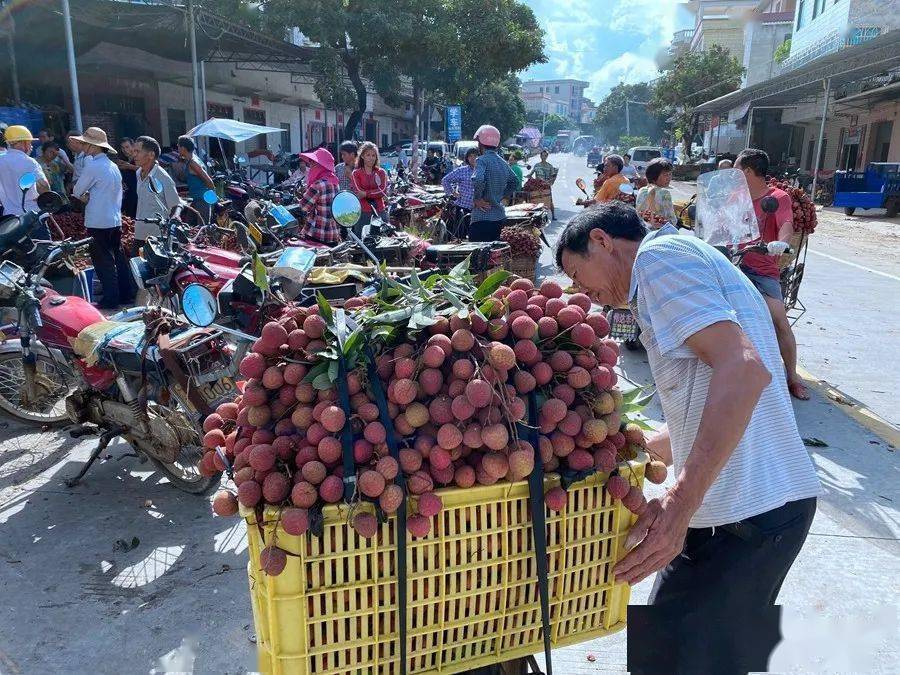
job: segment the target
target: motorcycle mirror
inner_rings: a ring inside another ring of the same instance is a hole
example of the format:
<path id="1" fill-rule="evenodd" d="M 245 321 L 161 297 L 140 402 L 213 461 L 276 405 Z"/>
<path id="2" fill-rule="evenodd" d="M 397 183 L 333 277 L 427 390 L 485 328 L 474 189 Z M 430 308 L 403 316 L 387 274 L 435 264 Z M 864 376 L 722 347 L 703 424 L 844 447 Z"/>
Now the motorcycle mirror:
<path id="1" fill-rule="evenodd" d="M 586 186 L 585 182 L 582 178 L 578 178 L 574 181 L 576 185 L 581 191 L 586 193 Z"/>
<path id="2" fill-rule="evenodd" d="M 217 312 L 216 301 L 211 291 L 199 283 L 193 283 L 186 286 L 181 295 L 181 305 L 184 316 L 194 325 L 200 327 L 208 327 L 214 322 Z"/>
<path id="3" fill-rule="evenodd" d="M 688 206 L 687 211 L 689 217 L 692 222 L 696 219 L 696 205 L 692 204 Z"/>
<path id="4" fill-rule="evenodd" d="M 624 183 L 619 186 L 618 190 L 623 194 L 630 195 L 634 193 L 634 187 L 629 181 L 628 183 Z"/>
<path id="5" fill-rule="evenodd" d="M 245 154 L 241 154 L 236 157 L 236 163 L 240 165 L 245 165 L 249 163 L 249 160 L 247 155 Z"/>
<path id="6" fill-rule="evenodd" d="M 766 213 L 775 213 L 778 208 L 778 203 L 776 198 L 770 195 L 762 198 L 760 204 L 762 211 Z"/>
<path id="7" fill-rule="evenodd" d="M 151 192 L 156 195 L 160 195 L 163 191 L 163 187 L 161 182 L 156 176 L 151 176 L 149 181 L 148 186 Z"/>
<path id="8" fill-rule="evenodd" d="M 19 178 L 18 183 L 19 188 L 24 192 L 34 187 L 37 181 L 36 174 L 29 172 L 24 174 Z"/>
<path id="9" fill-rule="evenodd" d="M 332 205 L 332 218 L 344 227 L 351 228 L 357 224 L 361 217 L 362 213 L 361 203 L 358 197 L 349 191 L 342 191 L 337 194 L 334 199 Z"/>
<path id="10" fill-rule="evenodd" d="M 203 194 L 203 201 L 210 205 L 216 204 L 218 201 L 218 196 L 216 192 L 211 189 L 207 189 Z"/>
<path id="11" fill-rule="evenodd" d="M 181 243 L 186 244 L 190 243 L 190 239 L 185 231 L 182 228 L 178 227 L 173 230 L 175 238 Z"/>
<path id="12" fill-rule="evenodd" d="M 57 213 L 62 208 L 64 204 L 63 198 L 57 192 L 48 191 L 38 196 L 36 201 L 37 205 L 41 212 L 53 214 Z"/>

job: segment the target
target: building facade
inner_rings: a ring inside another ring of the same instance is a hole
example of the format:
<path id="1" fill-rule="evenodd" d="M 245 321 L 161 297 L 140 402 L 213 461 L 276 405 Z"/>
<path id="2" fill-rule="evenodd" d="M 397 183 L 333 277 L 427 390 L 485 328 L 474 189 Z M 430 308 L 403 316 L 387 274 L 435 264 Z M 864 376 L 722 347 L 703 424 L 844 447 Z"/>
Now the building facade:
<path id="1" fill-rule="evenodd" d="M 534 107 L 544 104 L 546 100 L 544 96 L 549 97 L 549 106 L 546 112 L 558 114 L 572 119 L 577 122 L 582 122 L 582 110 L 584 98 L 584 92 L 589 82 L 571 79 L 560 79 L 558 80 L 545 80 L 524 82 L 521 86 L 520 95 L 527 109 L 545 112 L 541 107 Z"/>

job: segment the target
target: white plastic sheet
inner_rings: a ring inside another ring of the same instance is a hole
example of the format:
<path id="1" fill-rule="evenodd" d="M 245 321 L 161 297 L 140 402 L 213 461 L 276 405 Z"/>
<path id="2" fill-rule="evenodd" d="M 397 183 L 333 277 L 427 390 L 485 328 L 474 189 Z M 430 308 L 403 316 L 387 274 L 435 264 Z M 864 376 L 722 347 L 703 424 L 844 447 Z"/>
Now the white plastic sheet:
<path id="1" fill-rule="evenodd" d="M 713 246 L 732 246 L 758 239 L 760 235 L 756 216 L 746 179 L 742 171 L 738 169 L 724 169 L 701 174 L 697 181 L 697 217 L 694 230 L 697 236 Z"/>

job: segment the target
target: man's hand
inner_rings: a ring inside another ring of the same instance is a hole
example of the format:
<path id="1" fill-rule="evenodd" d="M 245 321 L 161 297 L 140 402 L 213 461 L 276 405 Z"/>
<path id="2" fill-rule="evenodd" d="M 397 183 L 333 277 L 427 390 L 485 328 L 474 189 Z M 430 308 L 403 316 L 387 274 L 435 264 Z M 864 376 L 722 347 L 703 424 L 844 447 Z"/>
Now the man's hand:
<path id="1" fill-rule="evenodd" d="M 486 211 L 491 209 L 491 204 L 488 200 L 484 199 L 477 199 L 472 203 L 477 209 Z"/>
<path id="2" fill-rule="evenodd" d="M 626 582 L 633 585 L 641 581 L 651 574 L 663 568 L 677 556 L 682 550 L 692 511 L 670 491 L 661 499 L 654 499 L 649 501 L 646 508 L 632 527 L 625 544 L 626 549 L 634 547 L 615 567 L 616 580 Z"/>

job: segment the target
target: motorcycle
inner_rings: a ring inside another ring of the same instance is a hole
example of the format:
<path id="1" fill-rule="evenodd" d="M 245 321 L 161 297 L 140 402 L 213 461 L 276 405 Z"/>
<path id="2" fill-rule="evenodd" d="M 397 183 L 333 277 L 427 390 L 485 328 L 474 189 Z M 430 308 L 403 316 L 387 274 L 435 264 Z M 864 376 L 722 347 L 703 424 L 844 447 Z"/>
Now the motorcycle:
<path id="1" fill-rule="evenodd" d="M 100 441 L 79 473 L 65 482 L 74 486 L 115 437 L 121 437 L 158 468 L 177 489 L 201 495 L 218 485 L 220 472 L 199 473 L 195 467 L 202 454 L 202 420 L 224 402 L 232 400 L 238 394 L 232 376 L 234 356 L 219 330 L 193 328 L 163 309 L 138 307 L 107 317 L 81 297 L 61 295 L 41 282 L 47 269 L 58 260 L 71 255 L 91 242 L 89 238 L 56 242 L 27 242 L 37 251 L 35 264 L 29 271 L 6 259 L 0 266 L 0 302 L 17 308 L 17 322 L 0 327 L 0 409 L 28 423 L 57 424 L 69 421 L 79 425 L 71 431 L 73 438 L 99 432 Z M 41 215 L 61 205 L 61 198 L 54 193 L 45 193 Z M 7 239 L 21 235 L 21 220 L 17 228 L 8 227 L 0 235 Z"/>

